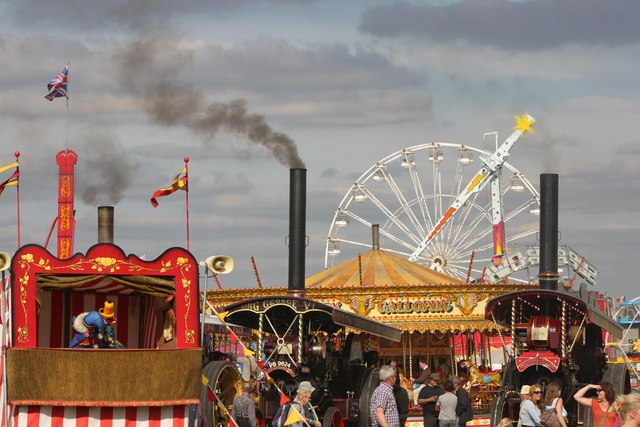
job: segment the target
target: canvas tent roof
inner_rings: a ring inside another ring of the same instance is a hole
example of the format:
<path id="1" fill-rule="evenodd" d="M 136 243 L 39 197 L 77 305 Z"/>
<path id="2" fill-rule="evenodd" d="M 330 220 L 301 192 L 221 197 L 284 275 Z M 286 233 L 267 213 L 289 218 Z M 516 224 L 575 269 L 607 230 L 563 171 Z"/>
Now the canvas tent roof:
<path id="1" fill-rule="evenodd" d="M 465 284 L 460 279 L 437 272 L 401 257 L 379 249 L 372 249 L 354 258 L 306 278 L 305 283 L 305 288 L 323 288 L 392 286 L 435 284 Z"/>

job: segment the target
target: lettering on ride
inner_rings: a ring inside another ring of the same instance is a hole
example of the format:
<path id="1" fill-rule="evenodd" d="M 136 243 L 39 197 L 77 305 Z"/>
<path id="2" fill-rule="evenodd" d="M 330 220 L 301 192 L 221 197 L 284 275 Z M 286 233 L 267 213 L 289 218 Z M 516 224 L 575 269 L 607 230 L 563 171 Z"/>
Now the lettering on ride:
<path id="1" fill-rule="evenodd" d="M 550 352 L 540 352 L 536 353 L 532 352 L 527 352 L 516 358 L 516 366 L 519 372 L 524 372 L 527 368 L 538 365 L 548 369 L 552 372 L 556 372 L 558 370 L 560 363 L 560 357 Z"/>
<path id="2" fill-rule="evenodd" d="M 378 311 L 382 314 L 388 315 L 397 314 L 401 314 L 422 313 L 426 314 L 431 313 L 448 313 L 452 311 L 454 307 L 452 301 L 443 297 L 432 298 L 412 301 L 406 301 L 402 300 L 396 301 L 386 301 L 378 304 Z"/>
<path id="3" fill-rule="evenodd" d="M 291 369 L 294 367 L 293 364 L 287 361 L 283 360 L 278 360 L 274 361 L 271 361 L 265 362 L 265 367 L 269 369 L 278 368 L 282 368 Z"/>
<path id="4" fill-rule="evenodd" d="M 312 302 L 306 301 L 294 301 L 286 299 L 269 299 L 271 300 L 260 301 L 247 303 L 243 308 L 256 312 L 262 312 L 266 310 L 271 307 L 278 305 L 283 305 L 289 307 L 293 309 L 297 312 L 305 312 L 311 309 L 313 306 Z"/>

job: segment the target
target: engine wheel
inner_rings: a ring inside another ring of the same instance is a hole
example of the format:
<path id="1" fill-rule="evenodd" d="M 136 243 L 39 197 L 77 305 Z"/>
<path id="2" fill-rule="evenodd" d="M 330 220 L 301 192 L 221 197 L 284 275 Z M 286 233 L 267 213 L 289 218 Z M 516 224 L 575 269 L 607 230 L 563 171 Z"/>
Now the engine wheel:
<path id="1" fill-rule="evenodd" d="M 502 391 L 494 399 L 491 406 L 491 414 L 490 423 L 491 427 L 497 426 L 503 418 L 508 417 L 515 421 L 517 421 L 519 417 L 520 402 L 520 398 L 518 394 L 513 392 L 506 392 Z"/>
<path id="2" fill-rule="evenodd" d="M 242 380 L 239 372 L 236 366 L 232 362 L 226 361 L 214 361 L 209 363 L 203 368 L 202 373 L 209 381 L 209 386 L 213 389 L 215 396 L 224 406 L 230 412 L 232 408 L 233 400 L 242 393 Z M 227 422 L 226 415 L 215 402 L 209 401 L 207 388 L 204 384 L 201 388 L 200 401 L 205 415 L 210 426 L 215 427 L 226 425 Z"/>
<path id="3" fill-rule="evenodd" d="M 330 407 L 325 411 L 322 423 L 322 427 L 344 427 L 344 419 L 343 415 L 338 408 L 334 407 Z"/>
<path id="4" fill-rule="evenodd" d="M 626 364 L 624 363 L 612 363 L 610 364 L 606 364 L 603 373 L 602 380 L 611 383 L 614 387 L 617 396 L 630 393 L 631 392 L 630 381 L 630 374 Z"/>
<path id="5" fill-rule="evenodd" d="M 358 427 L 367 427 L 371 426 L 371 419 L 369 409 L 371 395 L 379 384 L 379 368 L 368 370 L 368 373 L 365 373 L 364 380 L 362 383 L 362 387 L 359 398 L 359 416 Z"/>

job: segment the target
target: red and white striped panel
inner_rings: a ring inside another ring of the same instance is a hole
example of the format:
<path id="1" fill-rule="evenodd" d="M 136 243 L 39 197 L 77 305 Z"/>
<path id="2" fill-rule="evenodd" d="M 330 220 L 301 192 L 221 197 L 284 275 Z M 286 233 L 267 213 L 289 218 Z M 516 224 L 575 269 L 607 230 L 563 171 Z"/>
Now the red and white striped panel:
<path id="1" fill-rule="evenodd" d="M 117 321 L 114 325 L 116 338 L 128 348 L 155 348 L 158 331 L 158 321 L 155 317 L 151 319 L 147 318 L 154 313 L 154 308 L 163 303 L 162 298 L 147 295 L 131 294 L 115 294 L 71 292 L 70 315 L 75 316 L 81 313 L 97 310 L 101 307 L 107 299 L 115 303 Z M 38 347 L 45 348 L 63 348 L 64 341 L 63 337 L 65 322 L 69 324 L 70 335 L 69 342 L 74 334 L 70 319 L 64 319 L 64 292 L 55 290 L 44 290 L 41 294 L 41 308 L 38 318 Z M 139 329 L 142 321 L 144 326 L 144 330 Z M 146 309 L 144 315 L 142 311 L 143 304 Z"/>
<path id="2" fill-rule="evenodd" d="M 17 406 L 15 410 L 12 423 L 14 427 L 97 427 L 188 427 L 188 406 L 182 405 L 175 406 L 131 407 L 91 407 L 37 406 Z"/>

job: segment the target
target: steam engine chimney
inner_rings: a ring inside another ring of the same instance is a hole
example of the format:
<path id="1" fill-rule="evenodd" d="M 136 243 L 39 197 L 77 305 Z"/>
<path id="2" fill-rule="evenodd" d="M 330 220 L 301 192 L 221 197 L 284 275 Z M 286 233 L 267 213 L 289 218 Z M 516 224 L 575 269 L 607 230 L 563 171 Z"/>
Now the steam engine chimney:
<path id="1" fill-rule="evenodd" d="M 290 171 L 290 193 L 289 226 L 289 260 L 288 291 L 289 295 L 302 297 L 306 293 L 305 286 L 305 262 L 306 240 L 306 169 L 298 168 L 292 168 Z"/>
<path id="2" fill-rule="evenodd" d="M 114 243 L 114 206 L 98 206 L 98 243 Z"/>
<path id="3" fill-rule="evenodd" d="M 374 250 L 378 250 L 380 249 L 379 242 L 379 224 L 372 224 L 372 249 Z"/>
<path id="4" fill-rule="evenodd" d="M 557 290 L 558 286 L 558 259 L 557 255 L 558 251 L 558 174 L 540 174 L 541 199 L 540 211 L 540 242 L 539 287 L 542 289 Z"/>

